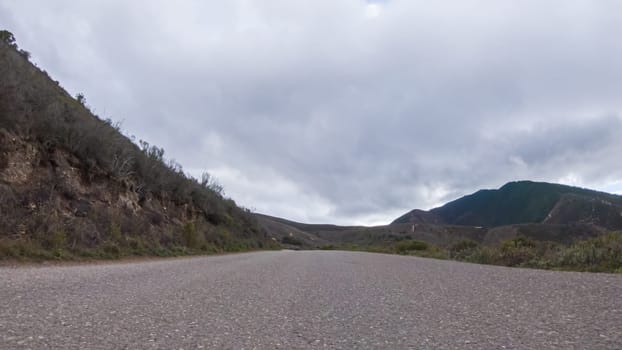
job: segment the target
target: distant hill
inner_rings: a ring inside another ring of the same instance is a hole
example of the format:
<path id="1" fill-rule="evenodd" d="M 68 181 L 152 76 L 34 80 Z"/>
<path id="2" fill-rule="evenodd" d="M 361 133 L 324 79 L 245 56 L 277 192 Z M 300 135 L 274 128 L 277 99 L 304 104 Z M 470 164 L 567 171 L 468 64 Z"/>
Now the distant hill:
<path id="1" fill-rule="evenodd" d="M 491 227 L 518 224 L 544 223 L 549 224 L 590 224 L 609 229 L 622 229 L 622 197 L 606 193 L 580 188 L 557 184 L 527 181 L 509 182 L 497 190 L 481 190 L 448 203 L 442 206 L 428 211 L 414 210 L 396 219 L 392 224 L 407 223 L 429 223 Z"/>
<path id="2" fill-rule="evenodd" d="M 407 223 L 426 224 L 445 224 L 446 222 L 442 217 L 435 213 L 428 211 L 418 209 L 414 209 L 392 222 L 392 224 L 403 224 Z"/>
<path id="3" fill-rule="evenodd" d="M 342 226 L 327 224 L 308 224 L 260 214 L 254 214 L 260 225 L 281 243 L 292 248 L 316 248 L 333 245 L 341 247 L 382 245 L 412 239 L 425 241 L 445 248 L 464 240 L 491 245 L 520 236 L 540 241 L 552 241 L 565 244 L 598 236 L 611 230 L 622 230 L 622 197 L 615 195 L 564 185 L 527 181 L 509 182 L 497 190 L 481 190 L 429 211 L 414 209 L 388 225 L 368 227 L 362 226 Z"/>
<path id="4" fill-rule="evenodd" d="M 0 257 L 70 258 L 75 257 L 115 257 L 125 255 L 172 255 L 254 249 L 278 246 L 252 215 L 221 194 L 223 189 L 206 174 L 199 180 L 187 176 L 179 164 L 165 159 L 164 150 L 143 141 L 137 145 L 121 133 L 119 125 L 92 113 L 82 95 L 72 97 L 44 71 L 30 63 L 28 52 L 19 49 L 12 34 L 7 31 L 0 31 Z"/>
<path id="5" fill-rule="evenodd" d="M 261 226 L 265 230 L 280 243 L 285 247 L 290 248 L 299 249 L 303 248 L 307 249 L 320 247 L 328 244 L 330 242 L 318 236 L 315 232 L 325 229 L 331 230 L 340 228 L 338 226 L 330 225 L 320 225 L 304 224 L 276 217 L 255 213 L 254 216 Z"/>
<path id="6" fill-rule="evenodd" d="M 291 246 L 288 242 L 296 242 L 298 248 L 319 248 L 326 245 L 347 246 L 364 246 L 408 239 L 417 239 L 440 245 L 447 245 L 463 239 L 469 239 L 483 242 L 487 231 L 467 226 L 442 225 L 430 224 L 419 224 L 415 227 L 411 224 L 401 224 L 377 226 L 342 226 L 326 224 L 310 224 L 300 223 L 276 217 L 259 214 L 255 214 L 262 226 L 280 240 L 287 236 L 284 243 Z"/>

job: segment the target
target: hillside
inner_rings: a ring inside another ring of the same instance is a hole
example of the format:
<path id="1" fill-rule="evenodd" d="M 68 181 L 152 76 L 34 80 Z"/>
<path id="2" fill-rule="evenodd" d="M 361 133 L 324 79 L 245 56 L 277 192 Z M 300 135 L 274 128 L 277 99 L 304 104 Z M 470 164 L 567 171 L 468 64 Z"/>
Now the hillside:
<path id="1" fill-rule="evenodd" d="M 622 197 L 605 193 L 563 185 L 525 181 L 508 183 L 497 190 L 482 190 L 448 203 L 444 206 L 427 211 L 416 209 L 404 215 L 388 225 L 368 227 L 360 226 L 341 226 L 326 224 L 308 224 L 260 214 L 255 214 L 262 227 L 271 233 L 278 241 L 292 248 L 320 248 L 324 246 L 351 247 L 388 246 L 400 241 L 416 240 L 423 241 L 445 249 L 464 240 L 491 246 L 520 237 L 559 244 L 570 244 L 602 235 L 612 230 L 622 230 Z"/>
<path id="2" fill-rule="evenodd" d="M 307 224 L 261 214 L 254 214 L 262 226 L 268 230 L 270 234 L 286 244 L 290 242 L 297 241 L 292 247 L 306 249 L 321 248 L 325 246 L 366 246 L 413 239 L 421 240 L 441 246 L 447 246 L 464 239 L 483 241 L 487 231 L 469 226 L 425 224 L 398 224 L 375 226 L 342 226 L 326 224 Z M 283 240 L 286 236 L 290 237 Z"/>
<path id="3" fill-rule="evenodd" d="M 542 223 L 551 224 L 590 224 L 609 229 L 622 229 L 622 197 L 601 192 L 564 185 L 526 181 L 509 183 L 496 190 L 481 190 L 429 211 L 414 210 L 396 219 L 393 223 L 417 223 L 426 222 L 432 219 L 441 224 L 493 227 L 506 225 Z"/>
<path id="4" fill-rule="evenodd" d="M 206 174 L 200 181 L 187 176 L 179 164 L 165 159 L 164 150 L 143 141 L 138 146 L 122 134 L 119 126 L 92 113 L 81 95 L 74 99 L 46 73 L 29 62 L 29 54 L 18 48 L 11 33 L 0 30 L 0 257 L 72 258 L 77 257 L 115 257 L 125 255 L 169 255 L 242 250 L 272 247 L 276 245 L 253 216 L 222 195 L 222 188 Z"/>

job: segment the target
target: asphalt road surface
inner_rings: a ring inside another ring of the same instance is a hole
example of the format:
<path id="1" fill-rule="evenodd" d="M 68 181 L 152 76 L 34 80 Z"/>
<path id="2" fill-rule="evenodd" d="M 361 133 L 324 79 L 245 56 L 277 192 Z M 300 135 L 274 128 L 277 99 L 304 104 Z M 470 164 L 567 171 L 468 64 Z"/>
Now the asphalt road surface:
<path id="1" fill-rule="evenodd" d="M 294 252 L 282 251 L 193 258 L 66 266 L 0 268 L 0 349 L 539 349 L 622 349 L 622 275 L 556 272 L 486 266 L 391 255 L 333 251 Z"/>

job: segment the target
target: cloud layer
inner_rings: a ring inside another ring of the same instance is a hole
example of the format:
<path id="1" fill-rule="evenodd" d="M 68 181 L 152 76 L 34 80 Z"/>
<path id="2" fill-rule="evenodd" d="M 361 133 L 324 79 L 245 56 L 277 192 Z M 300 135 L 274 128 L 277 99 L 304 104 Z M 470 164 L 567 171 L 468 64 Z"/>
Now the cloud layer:
<path id="1" fill-rule="evenodd" d="M 484 1 L 439 2 L 399 0 L 367 2 L 360 0 L 266 1 L 68 1 L 0 0 L 0 23 L 15 34 L 21 47 L 33 53 L 33 59 L 72 93 L 82 92 L 99 115 L 122 121 L 127 131 L 162 147 L 195 176 L 206 170 L 219 178 L 228 194 L 241 204 L 258 211 L 302 221 L 369 224 L 387 222 L 413 207 L 428 208 L 483 187 L 495 187 L 516 179 L 546 180 L 613 191 L 622 191 L 622 100 L 618 94 L 622 89 L 622 4 L 615 1 L 514 2 Z"/>

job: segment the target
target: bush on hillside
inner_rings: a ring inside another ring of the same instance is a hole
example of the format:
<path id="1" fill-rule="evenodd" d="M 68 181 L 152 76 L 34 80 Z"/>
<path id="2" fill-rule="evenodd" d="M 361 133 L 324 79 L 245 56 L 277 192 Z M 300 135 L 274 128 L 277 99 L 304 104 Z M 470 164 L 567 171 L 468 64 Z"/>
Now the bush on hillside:
<path id="1" fill-rule="evenodd" d="M 475 249 L 480 245 L 473 240 L 469 239 L 464 239 L 452 244 L 449 248 L 449 254 L 451 258 L 456 259 L 461 259 L 466 257 L 473 253 Z"/>
<path id="2" fill-rule="evenodd" d="M 536 245 L 535 241 L 523 236 L 520 236 L 513 239 L 510 239 L 502 242 L 499 256 L 502 265 L 509 266 L 520 266 L 532 260 L 536 255 L 535 249 Z"/>
<path id="3" fill-rule="evenodd" d="M 563 268 L 570 269 L 578 269 L 590 271 L 614 271 L 622 269 L 622 233 L 616 232 L 586 240 L 577 242 L 562 251 L 559 256 L 557 264 Z"/>
<path id="4" fill-rule="evenodd" d="M 427 242 L 416 240 L 405 240 L 398 242 L 395 246 L 396 250 L 400 253 L 406 253 L 410 251 L 422 251 L 428 249 L 429 245 Z"/>
<path id="5" fill-rule="evenodd" d="M 281 239 L 281 243 L 291 245 L 298 246 L 302 246 L 304 243 L 299 238 L 292 236 L 287 235 L 289 236 L 285 236 Z"/>

